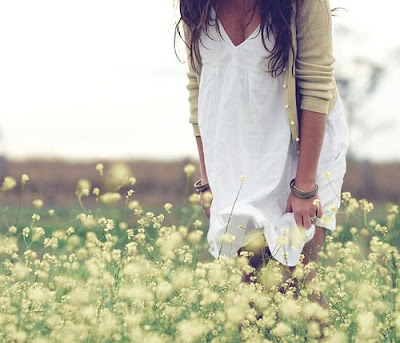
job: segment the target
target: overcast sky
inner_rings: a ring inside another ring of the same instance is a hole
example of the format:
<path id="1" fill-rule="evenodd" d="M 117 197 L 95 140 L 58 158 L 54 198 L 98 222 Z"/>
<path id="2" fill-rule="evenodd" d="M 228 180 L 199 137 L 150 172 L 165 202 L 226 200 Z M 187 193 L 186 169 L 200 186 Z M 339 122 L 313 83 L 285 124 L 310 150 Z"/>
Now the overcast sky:
<path id="1" fill-rule="evenodd" d="M 0 0 L 0 44 L 2 51 L 0 58 L 0 109 L 1 151 L 10 157 L 19 158 L 42 156 L 65 158 L 100 158 L 105 157 L 157 158 L 166 159 L 186 156 L 197 157 L 197 148 L 188 119 L 189 115 L 186 85 L 186 67 L 177 60 L 173 47 L 173 28 L 174 18 L 173 1 L 159 0 L 148 1 L 56 0 L 30 0 L 8 1 Z M 335 40 L 336 57 L 342 56 L 344 60 L 356 54 L 363 54 L 381 62 L 391 49 L 400 46 L 398 23 L 399 3 L 393 0 L 383 0 L 373 5 L 361 0 L 331 0 L 331 6 L 345 6 L 349 12 L 342 12 L 341 17 L 335 19 L 337 24 L 350 26 L 357 32 L 355 45 Z M 360 153 L 378 159 L 381 155 L 369 147 Z M 400 153 L 393 148 L 384 159 L 400 158 Z M 373 145 L 379 147 L 379 140 Z"/>

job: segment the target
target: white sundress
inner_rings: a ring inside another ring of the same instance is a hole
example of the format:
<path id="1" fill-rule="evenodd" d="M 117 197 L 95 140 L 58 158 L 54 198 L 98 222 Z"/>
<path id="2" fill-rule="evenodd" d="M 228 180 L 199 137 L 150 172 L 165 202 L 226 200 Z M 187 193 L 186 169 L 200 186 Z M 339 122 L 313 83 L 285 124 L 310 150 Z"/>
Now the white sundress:
<path id="1" fill-rule="evenodd" d="M 284 74 L 274 79 L 265 71 L 268 66 L 268 51 L 264 48 L 259 27 L 243 42 L 237 46 L 233 44 L 223 27 L 216 18 L 215 10 L 212 10 L 213 20 L 208 29 L 208 36 L 203 29 L 201 35 L 200 52 L 202 64 L 198 103 L 198 123 L 203 145 L 204 158 L 208 179 L 213 195 L 210 211 L 210 223 L 207 235 L 210 252 L 216 259 L 223 255 L 232 258 L 237 254 L 237 250 L 246 244 L 246 239 L 253 230 L 262 231 L 272 256 L 282 264 L 293 266 L 297 264 L 304 244 L 314 236 L 316 226 L 312 225 L 302 237 L 294 220 L 293 213 L 285 213 L 286 203 L 290 192 L 289 183 L 295 177 L 298 157 L 297 152 L 291 141 L 291 136 L 284 105 Z M 346 169 L 345 155 L 348 147 L 348 132 L 340 97 L 328 117 L 317 173 L 318 192 L 324 216 L 316 221 L 316 225 L 333 231 L 336 227 L 334 208 L 340 206 L 341 187 Z M 218 22 L 223 40 L 217 32 L 215 22 Z M 246 179 L 241 186 L 240 175 L 245 175 Z M 267 41 L 270 47 L 273 42 Z"/>

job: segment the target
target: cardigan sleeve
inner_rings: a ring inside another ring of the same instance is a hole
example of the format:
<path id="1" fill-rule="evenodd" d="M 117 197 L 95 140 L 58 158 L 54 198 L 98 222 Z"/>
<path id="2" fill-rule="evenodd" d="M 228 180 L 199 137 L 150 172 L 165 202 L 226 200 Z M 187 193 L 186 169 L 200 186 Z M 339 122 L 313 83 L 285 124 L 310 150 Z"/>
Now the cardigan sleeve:
<path id="1" fill-rule="evenodd" d="M 188 101 L 189 99 L 190 111 L 189 122 L 192 126 L 194 136 L 200 136 L 200 133 L 198 125 L 198 103 L 199 87 L 198 76 L 193 68 L 189 58 L 187 59 L 188 69 L 189 69 L 187 73 L 188 81 L 186 88 L 189 92 Z M 190 38 L 190 31 L 187 25 L 183 21 L 183 29 L 184 33 L 185 41 L 188 42 Z M 188 58 L 190 54 L 189 48 L 186 45 L 186 51 Z"/>
<path id="2" fill-rule="evenodd" d="M 301 0 L 296 15 L 296 27 L 297 53 L 295 67 L 296 80 L 300 95 L 300 109 L 313 111 L 319 113 L 328 114 L 329 104 L 333 97 L 332 92 L 335 88 L 333 76 L 333 66 L 335 59 L 333 55 L 332 40 L 332 20 L 329 0 Z"/>

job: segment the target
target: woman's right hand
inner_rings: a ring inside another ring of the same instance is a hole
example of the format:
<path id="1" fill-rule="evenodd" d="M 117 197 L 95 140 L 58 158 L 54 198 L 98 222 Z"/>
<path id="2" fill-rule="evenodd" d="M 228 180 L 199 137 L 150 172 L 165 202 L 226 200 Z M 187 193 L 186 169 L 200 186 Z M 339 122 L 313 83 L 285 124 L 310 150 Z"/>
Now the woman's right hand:
<path id="1" fill-rule="evenodd" d="M 210 209 L 213 197 L 211 189 L 208 189 L 200 193 L 200 205 L 202 206 L 205 213 L 210 220 Z"/>

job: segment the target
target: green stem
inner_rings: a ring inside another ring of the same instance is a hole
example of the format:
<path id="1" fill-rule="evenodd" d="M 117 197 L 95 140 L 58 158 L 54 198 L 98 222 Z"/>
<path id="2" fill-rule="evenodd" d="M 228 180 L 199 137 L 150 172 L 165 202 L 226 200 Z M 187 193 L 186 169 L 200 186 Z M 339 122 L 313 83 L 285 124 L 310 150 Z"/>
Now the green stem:
<path id="1" fill-rule="evenodd" d="M 125 204 L 125 208 L 124 219 L 125 223 L 127 223 L 127 218 L 128 208 L 129 198 L 128 196 Z"/>
<path id="2" fill-rule="evenodd" d="M 238 198 L 243 185 L 242 181 L 240 185 L 240 186 L 233 204 L 232 207 L 228 220 L 227 225 L 226 224 L 224 235 L 226 234 L 228 229 L 229 225 L 232 215 L 234 208 Z M 224 242 L 221 242 L 221 245 L 219 251 L 218 257 L 219 259 L 221 254 L 223 243 Z"/>
<path id="3" fill-rule="evenodd" d="M 199 247 L 200 243 L 201 242 L 197 243 L 195 256 L 194 259 L 194 267 L 193 272 L 195 273 L 197 266 L 197 262 L 199 251 Z"/>
<path id="4" fill-rule="evenodd" d="M 76 196 L 78 197 L 78 201 L 81 208 L 86 212 L 87 212 L 87 210 L 83 204 L 82 199 L 81 200 L 82 196 L 80 195 Z"/>
<path id="5" fill-rule="evenodd" d="M 193 214 L 192 215 L 188 220 L 186 226 L 191 226 L 191 225 L 194 221 L 198 217 L 201 212 L 201 208 L 200 208 L 197 210 L 195 209 Z"/>
<path id="6" fill-rule="evenodd" d="M 3 210 L 2 208 L 2 217 L 6 226 L 7 230 L 9 228 L 9 224 L 7 218 L 4 213 L 7 209 L 8 208 L 4 208 Z"/>
<path id="7" fill-rule="evenodd" d="M 20 210 L 22 202 L 23 188 L 24 190 L 24 184 L 21 184 L 19 195 L 19 199 L 17 212 L 14 226 L 18 227 L 17 226 L 18 220 L 19 218 Z"/>
<path id="8" fill-rule="evenodd" d="M 184 205 L 187 204 L 188 200 L 189 192 L 189 185 L 191 178 L 192 177 L 188 176 L 187 175 L 185 185 L 184 196 L 183 203 Z"/>

